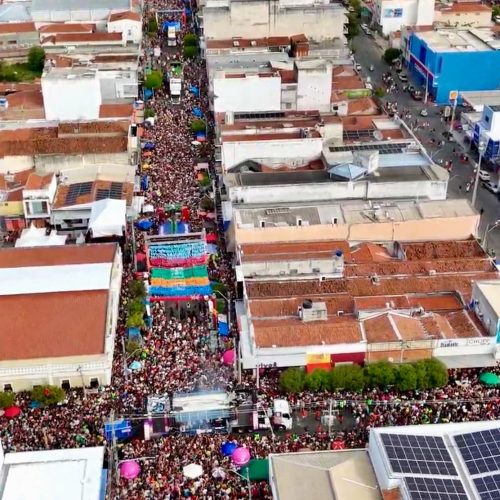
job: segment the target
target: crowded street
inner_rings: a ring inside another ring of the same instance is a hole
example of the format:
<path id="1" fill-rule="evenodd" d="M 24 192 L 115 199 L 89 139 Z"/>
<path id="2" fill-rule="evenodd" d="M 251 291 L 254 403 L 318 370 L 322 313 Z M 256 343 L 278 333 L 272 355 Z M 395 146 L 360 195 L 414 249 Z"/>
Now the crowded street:
<path id="1" fill-rule="evenodd" d="M 293 408 L 293 429 L 270 432 L 231 434 L 220 433 L 189 435 L 176 431 L 150 439 L 144 437 L 143 421 L 149 417 L 145 404 L 149 396 L 197 391 L 245 389 L 256 390 L 254 373 L 244 373 L 239 384 L 232 365 L 222 362 L 223 354 L 236 346 L 236 328 L 230 324 L 228 335 L 211 343 L 211 312 L 206 305 L 185 307 L 183 314 L 172 314 L 165 301 L 151 302 L 152 326 L 141 331 L 143 342 L 138 353 L 125 350 L 127 304 L 131 301 L 130 285 L 138 275 L 133 258 L 125 267 L 122 284 L 121 309 L 114 354 L 112 385 L 96 389 L 69 389 L 64 403 L 46 407 L 31 405 L 29 393 L 18 393 L 16 403 L 23 411 L 17 418 L 9 419 L 0 415 L 0 438 L 6 452 L 105 446 L 110 477 L 107 497 L 114 500 L 163 500 L 185 498 L 210 500 L 247 498 L 272 499 L 269 483 L 263 482 L 246 483 L 230 458 L 221 451 L 223 444 L 231 442 L 248 449 L 252 458 L 265 458 L 271 453 L 359 448 L 367 444 L 370 427 L 500 419 L 500 389 L 487 387 L 479 383 L 479 369 L 450 371 L 448 386 L 438 389 L 400 393 L 394 390 L 369 389 L 362 392 L 308 392 L 285 395 Z M 145 253 L 146 238 L 157 235 L 165 216 L 163 207 L 170 204 L 188 207 L 190 231 L 210 231 L 217 235 L 217 254 L 207 263 L 210 280 L 221 283 L 231 296 L 234 292 L 234 273 L 216 224 L 205 216 L 201 204 L 204 198 L 194 168 L 201 158 L 208 162 L 211 178 L 215 180 L 213 136 L 213 122 L 210 117 L 205 65 L 201 58 L 184 59 L 181 46 L 174 50 L 167 45 L 163 30 L 144 38 L 142 62 L 165 71 L 172 60 L 184 63 L 184 81 L 180 102 L 174 104 L 166 88 L 157 89 L 146 104 L 154 110 L 154 124 L 144 129 L 143 140 L 155 145 L 142 159 L 140 168 L 146 169 L 150 183 L 142 192 L 146 203 L 154 208 L 150 228 L 128 232 L 135 254 Z M 261 369 L 257 398 L 264 408 L 270 408 L 273 398 L 283 395 L 279 388 L 279 369 Z M 166 19 L 161 10 L 178 9 L 178 22 L 185 6 L 183 0 L 146 0 L 144 30 L 150 17 L 158 12 L 159 26 Z M 133 423 L 132 436 L 120 441 L 105 439 L 104 424 L 125 417 Z M 207 124 L 206 141 L 195 141 L 190 126 L 194 108 L 200 109 Z M 122 479 L 117 471 L 120 463 L 133 459 L 140 465 L 141 473 L 134 479 Z M 194 480 L 183 475 L 183 468 L 192 463 L 200 464 L 204 473 Z M 321 424 L 321 416 L 331 407 L 336 417 L 330 432 Z M 184 20 L 178 40 L 194 30 L 193 15 Z M 154 47 L 161 47 L 161 56 L 151 56 Z M 128 370 L 132 362 L 136 362 L 140 369 Z M 201 90 L 197 93 L 190 91 L 194 87 Z"/>

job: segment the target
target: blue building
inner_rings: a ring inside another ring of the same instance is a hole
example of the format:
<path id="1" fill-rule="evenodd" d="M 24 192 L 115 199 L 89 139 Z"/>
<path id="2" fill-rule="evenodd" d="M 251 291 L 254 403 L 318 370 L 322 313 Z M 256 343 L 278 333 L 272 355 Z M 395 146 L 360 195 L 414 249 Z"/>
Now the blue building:
<path id="1" fill-rule="evenodd" d="M 493 162 L 500 160 L 500 105 L 485 105 L 482 114 L 481 119 L 475 124 L 472 142 L 477 147 L 480 141 L 484 141 L 486 146 L 483 156 L 485 159 Z"/>
<path id="2" fill-rule="evenodd" d="M 500 88 L 500 41 L 489 28 L 476 29 L 452 29 L 432 30 L 417 32 L 409 31 L 404 38 L 403 56 L 410 71 L 418 83 L 427 88 L 428 95 L 438 104 L 449 104 L 450 98 L 450 92 L 489 90 L 496 90 Z"/>

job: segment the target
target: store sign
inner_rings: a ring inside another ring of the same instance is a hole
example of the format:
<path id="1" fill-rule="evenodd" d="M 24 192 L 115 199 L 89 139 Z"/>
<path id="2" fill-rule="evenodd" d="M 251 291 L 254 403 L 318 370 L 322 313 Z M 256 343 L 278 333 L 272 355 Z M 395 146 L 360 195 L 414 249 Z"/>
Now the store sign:
<path id="1" fill-rule="evenodd" d="M 450 340 L 446 339 L 448 340 L 440 340 L 438 345 L 440 348 L 444 348 L 457 347 L 460 345 L 458 340 Z"/>
<path id="2" fill-rule="evenodd" d="M 384 9 L 383 12 L 383 18 L 399 18 L 403 17 L 403 9 L 401 8 L 396 8 L 392 9 Z"/>
<path id="3" fill-rule="evenodd" d="M 449 101 L 452 102 L 456 101 L 458 98 L 459 92 L 455 90 L 449 92 Z"/>
<path id="4" fill-rule="evenodd" d="M 308 365 L 311 364 L 329 364 L 330 362 L 330 354 L 307 354 L 306 358 L 306 362 Z"/>
<path id="5" fill-rule="evenodd" d="M 486 337 L 487 338 L 478 338 L 468 339 L 467 341 L 467 345 L 470 346 L 478 346 L 489 345 L 492 343 L 490 338 Z"/>

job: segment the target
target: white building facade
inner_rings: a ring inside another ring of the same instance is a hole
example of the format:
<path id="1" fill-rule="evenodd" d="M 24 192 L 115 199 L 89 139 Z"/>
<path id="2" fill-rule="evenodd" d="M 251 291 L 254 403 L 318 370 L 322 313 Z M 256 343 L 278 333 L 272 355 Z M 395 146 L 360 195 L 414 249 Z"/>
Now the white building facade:
<path id="1" fill-rule="evenodd" d="M 383 35 L 387 36 L 394 32 L 399 30 L 404 26 L 432 26 L 434 19 L 434 10 L 435 0 L 376 0 L 373 6 L 373 21 L 381 30 Z"/>
<path id="2" fill-rule="evenodd" d="M 344 31 L 344 26 L 347 22 L 345 8 L 339 3 L 331 3 L 326 0 L 315 1 L 307 0 L 254 0 L 250 1 L 236 0 L 207 0 L 203 10 L 203 17 L 204 35 L 207 40 L 213 39 L 217 40 L 235 37 L 250 38 L 262 38 L 272 36 L 289 36 L 293 34 L 305 34 L 308 39 L 320 41 L 330 39 L 345 40 Z"/>

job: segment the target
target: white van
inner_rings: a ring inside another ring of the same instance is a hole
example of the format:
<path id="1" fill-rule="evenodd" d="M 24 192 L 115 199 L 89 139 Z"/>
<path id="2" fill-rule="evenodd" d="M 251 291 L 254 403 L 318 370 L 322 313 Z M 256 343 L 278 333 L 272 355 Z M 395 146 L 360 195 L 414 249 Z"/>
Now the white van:
<path id="1" fill-rule="evenodd" d="M 293 421 L 290 406 L 287 400 L 283 399 L 273 399 L 273 414 L 272 419 L 273 427 L 288 430 L 292 430 Z"/>

